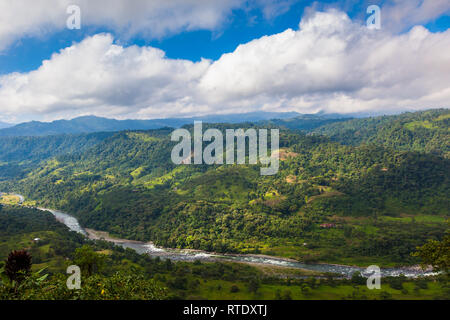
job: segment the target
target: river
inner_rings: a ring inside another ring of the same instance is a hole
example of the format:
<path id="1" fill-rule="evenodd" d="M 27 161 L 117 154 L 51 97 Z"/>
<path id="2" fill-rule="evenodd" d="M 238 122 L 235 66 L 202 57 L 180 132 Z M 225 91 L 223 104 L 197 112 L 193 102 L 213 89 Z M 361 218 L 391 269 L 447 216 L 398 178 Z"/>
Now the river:
<path id="1" fill-rule="evenodd" d="M 365 272 L 365 268 L 351 266 L 327 264 L 307 264 L 288 259 L 258 255 L 220 254 L 213 253 L 197 250 L 184 250 L 163 248 L 157 247 L 150 242 L 148 243 L 136 241 L 113 238 L 104 233 L 88 229 L 83 229 L 76 218 L 69 214 L 56 210 L 41 208 L 37 208 L 43 210 L 48 211 L 54 215 L 57 220 L 64 224 L 71 230 L 81 234 L 91 239 L 103 239 L 125 248 L 129 248 L 134 250 L 140 254 L 147 254 L 153 257 L 159 257 L 163 259 L 169 259 L 177 261 L 194 261 L 196 260 L 214 262 L 215 261 L 228 261 L 253 264 L 259 264 L 293 268 L 319 272 L 328 272 L 338 274 L 344 277 L 350 277 L 353 273 L 358 271 L 367 276 L 370 275 Z M 414 267 L 409 267 L 389 268 L 381 269 L 382 276 L 398 276 L 402 274 L 408 277 L 413 277 L 435 275 L 432 271 L 424 271 L 415 265 Z"/>

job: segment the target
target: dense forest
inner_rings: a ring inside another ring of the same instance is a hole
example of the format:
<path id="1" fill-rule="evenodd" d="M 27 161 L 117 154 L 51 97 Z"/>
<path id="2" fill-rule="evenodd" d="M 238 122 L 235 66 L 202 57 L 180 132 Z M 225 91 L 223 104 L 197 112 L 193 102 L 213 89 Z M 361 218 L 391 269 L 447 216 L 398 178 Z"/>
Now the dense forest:
<path id="1" fill-rule="evenodd" d="M 90 148 L 108 138 L 113 133 L 94 133 L 92 134 L 68 135 L 61 135 L 42 137 L 36 137 L 32 136 L 26 137 L 2 137 L 0 140 L 0 180 L 16 179 L 22 177 L 28 172 L 37 166 L 40 162 L 56 156 L 70 153 L 81 152 Z"/>
<path id="2" fill-rule="evenodd" d="M 375 117 L 360 119 L 354 119 L 343 122 L 334 123 L 317 128 L 314 133 L 320 134 L 328 136 L 333 140 L 345 144 L 355 145 L 366 144 L 374 144 L 386 146 L 399 150 L 405 150 L 439 154 L 449 158 L 450 154 L 450 138 L 449 134 L 450 122 L 450 113 L 447 108 L 420 112 L 410 113 L 404 113 L 400 115 Z"/>
<path id="3" fill-rule="evenodd" d="M 374 118 L 346 120 L 326 124 L 308 131 L 303 127 L 282 128 L 280 138 L 280 171 L 276 176 L 259 176 L 259 165 L 222 165 L 218 166 L 188 165 L 175 166 L 169 158 L 174 144 L 170 139 L 171 128 L 145 131 L 125 131 L 93 138 L 92 146 L 63 154 L 56 153 L 22 175 L 1 182 L 0 190 L 22 193 L 34 204 L 65 210 L 76 215 L 83 226 L 104 231 L 125 238 L 154 242 L 160 246 L 240 253 L 261 253 L 292 258 L 305 262 L 309 261 L 366 265 L 375 263 L 384 266 L 416 264 L 419 259 L 409 254 L 429 239 L 440 240 L 444 237 L 450 206 L 449 200 L 448 109 Z M 249 123 L 234 125 L 206 125 L 224 130 L 229 127 L 262 128 L 264 123 Z M 48 147 L 37 137 L 35 156 Z M 56 151 L 62 143 L 54 143 Z"/>

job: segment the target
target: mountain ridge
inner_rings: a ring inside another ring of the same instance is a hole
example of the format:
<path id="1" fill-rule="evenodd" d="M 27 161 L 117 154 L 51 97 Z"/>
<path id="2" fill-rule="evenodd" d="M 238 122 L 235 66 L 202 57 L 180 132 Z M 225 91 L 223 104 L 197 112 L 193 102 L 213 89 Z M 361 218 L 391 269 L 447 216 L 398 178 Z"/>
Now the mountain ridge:
<path id="1" fill-rule="evenodd" d="M 177 128 L 187 124 L 193 123 L 195 120 L 207 122 L 214 122 L 221 123 L 226 122 L 230 123 L 253 122 L 265 120 L 293 118 L 301 115 L 295 112 L 278 113 L 274 112 L 253 112 L 249 113 L 222 115 L 209 115 L 197 117 L 183 118 L 152 119 L 148 120 L 139 120 L 131 119 L 121 120 L 92 116 L 84 116 L 68 120 L 57 120 L 50 122 L 33 121 L 22 123 L 6 128 L 0 128 L 0 136 L 43 136 L 63 134 L 75 134 L 99 132 L 109 132 L 129 130 L 146 130 L 157 129 L 165 127 Z"/>

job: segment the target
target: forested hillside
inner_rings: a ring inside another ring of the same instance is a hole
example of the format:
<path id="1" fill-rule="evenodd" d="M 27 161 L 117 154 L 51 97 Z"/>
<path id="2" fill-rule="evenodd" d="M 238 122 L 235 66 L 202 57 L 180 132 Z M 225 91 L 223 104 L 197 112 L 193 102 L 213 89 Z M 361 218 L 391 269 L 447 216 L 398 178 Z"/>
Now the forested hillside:
<path id="1" fill-rule="evenodd" d="M 321 114 L 317 115 L 311 114 L 313 115 L 300 115 L 296 117 L 285 119 L 275 119 L 264 121 L 259 122 L 260 125 L 277 127 L 300 130 L 307 132 L 326 125 L 343 122 L 352 118 L 338 115 L 329 115 Z"/>
<path id="2" fill-rule="evenodd" d="M 289 257 L 304 261 L 364 264 L 378 263 L 383 265 L 412 264 L 418 261 L 409 254 L 428 239 L 441 239 L 447 227 L 445 222 L 449 214 L 449 184 L 450 160 L 445 156 L 443 140 L 448 139 L 447 111 L 439 110 L 415 114 L 335 123 L 331 125 L 339 133 L 355 121 L 376 122 L 380 136 L 375 140 L 367 130 L 366 139 L 348 141 L 344 144 L 332 141 L 339 139 L 301 133 L 283 129 L 280 138 L 280 172 L 274 176 L 261 177 L 257 165 L 225 165 L 219 166 L 187 165 L 175 166 L 169 158 L 174 143 L 170 141 L 170 129 L 116 133 L 82 152 L 61 155 L 43 162 L 27 176 L 3 182 L 0 189 L 19 192 L 41 205 L 61 209 L 76 214 L 84 226 L 109 232 L 120 237 L 154 242 L 163 246 L 200 249 L 220 252 L 261 253 Z M 411 119 L 436 122 L 432 129 L 438 142 L 428 141 L 421 126 L 407 127 L 412 143 L 397 140 L 396 127 L 411 123 Z M 216 125 L 223 130 L 226 125 Z M 245 127 L 256 127 L 253 123 Z"/>
<path id="3" fill-rule="evenodd" d="M 81 152 L 88 149 L 109 137 L 113 135 L 113 133 L 92 133 L 94 134 L 71 135 L 61 135 L 42 137 L 36 137 L 32 136 L 28 137 L 4 137 L 0 139 L 0 161 L 9 163 L 26 161 L 37 162 L 59 155 L 76 152 Z"/>
<path id="4" fill-rule="evenodd" d="M 84 241 L 81 235 L 68 231 L 67 227 L 56 220 L 50 213 L 41 211 L 36 209 L 4 206 L 0 205 L 0 261 L 4 261 L 11 251 L 26 248 L 33 258 L 33 262 L 36 269 L 45 265 L 49 271 L 60 271 L 64 269 L 65 263 L 65 258 L 71 255 L 76 248 L 82 245 Z M 37 242 L 33 239 L 39 239 Z"/>
<path id="5" fill-rule="evenodd" d="M 450 109 L 437 109 L 413 113 L 405 113 L 393 116 L 387 116 L 358 119 L 354 119 L 343 122 L 328 124 L 314 130 L 315 133 L 328 136 L 333 140 L 344 144 L 357 145 L 370 143 L 387 146 L 399 150 L 411 150 L 415 151 L 439 154 L 449 158 L 450 156 Z"/>
<path id="6" fill-rule="evenodd" d="M 2 137 L 0 140 L 0 180 L 11 179 L 16 179 L 22 176 L 29 170 L 42 161 L 60 155 L 81 152 L 90 148 L 104 140 L 113 133 L 94 133 L 92 134 L 70 135 L 61 135 L 42 137 Z"/>

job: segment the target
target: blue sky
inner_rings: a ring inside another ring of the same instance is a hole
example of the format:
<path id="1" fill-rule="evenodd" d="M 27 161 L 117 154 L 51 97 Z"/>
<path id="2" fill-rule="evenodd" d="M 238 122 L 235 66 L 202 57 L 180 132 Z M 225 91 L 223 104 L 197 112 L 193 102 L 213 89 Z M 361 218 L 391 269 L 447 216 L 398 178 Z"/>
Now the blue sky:
<path id="1" fill-rule="evenodd" d="M 446 107 L 447 88 L 441 84 L 448 79 L 443 75 L 438 79 L 430 73 L 430 64 L 438 60 L 445 66 L 438 73 L 446 71 L 447 61 L 445 57 L 428 58 L 427 54 L 437 40 L 445 47 L 450 25 L 450 5 L 447 0 L 344 1 L 256 0 L 170 0 L 137 0 L 131 6 L 125 0 L 67 1 L 37 0 L 33 2 L 18 0 L 0 6 L 0 19 L 7 22 L 0 30 L 0 121 L 44 120 L 90 114 L 123 118 L 129 117 L 144 118 L 226 112 L 270 111 L 325 112 L 393 112 L 431 107 Z M 419 50 L 414 62 L 418 67 L 414 74 L 406 65 L 389 79 L 382 78 L 386 87 L 399 86 L 393 94 L 380 97 L 379 76 L 373 69 L 362 70 L 344 58 L 354 56 L 363 66 L 366 60 L 357 53 L 368 50 L 365 37 L 370 37 L 374 46 L 393 53 L 379 61 L 381 68 L 398 67 L 395 49 L 405 55 L 401 62 L 412 59 L 407 50 Z M 377 35 L 362 29 L 368 16 L 365 9 L 373 3 L 381 7 L 382 28 Z M 64 9 L 71 2 L 81 7 L 82 30 L 68 30 L 64 24 L 68 16 Z M 292 61 L 277 61 L 285 52 L 271 49 L 280 44 L 292 53 L 287 55 Z M 136 75 L 134 70 L 122 69 L 124 64 L 147 70 L 145 74 Z M 73 78 L 74 70 L 63 70 L 70 65 L 79 65 L 78 76 Z M 113 50 L 117 56 L 114 61 L 101 65 Z M 68 54 L 67 47 L 79 52 L 80 57 Z M 410 82 L 407 77 L 424 79 L 422 83 Z M 88 83 L 94 76 L 108 81 Z M 92 64 L 92 68 L 84 70 L 83 59 Z M 343 44 L 348 52 L 343 56 L 338 52 Z M 173 69 L 183 77 L 182 81 L 173 75 Z M 318 50 L 315 42 L 324 44 L 324 49 Z M 278 79 L 279 84 L 271 86 L 272 79 Z M 403 94 L 410 91 L 414 101 Z M 130 85 L 119 80 L 128 77 Z M 138 79 L 147 87 L 141 89 Z M 300 22 L 304 23 L 304 30 L 298 27 Z M 291 55 L 298 52 L 298 61 Z M 342 71 L 343 66 L 354 70 Z M 180 92 L 168 94 L 169 89 Z M 305 83 L 306 76 L 313 80 Z M 310 18 L 315 23 L 307 25 Z M 364 80 L 364 72 L 370 77 Z"/>
<path id="2" fill-rule="evenodd" d="M 285 13 L 273 18 L 266 19 L 259 7 L 248 12 L 242 9 L 234 10 L 223 27 L 218 30 L 205 30 L 185 31 L 158 39 L 146 39 L 138 35 L 125 41 L 124 45 L 152 46 L 164 50 L 169 58 L 197 61 L 203 58 L 217 60 L 222 54 L 234 51 L 238 45 L 266 35 L 270 35 L 281 32 L 289 28 L 297 29 L 305 6 L 305 2 L 297 2 Z M 116 31 L 103 27 L 94 27 L 88 26 L 78 30 L 64 30 L 51 35 L 35 38 L 23 39 L 0 56 L 0 75 L 16 71 L 21 72 L 33 70 L 40 66 L 43 59 L 49 59 L 53 53 L 69 46 L 74 42 L 78 42 L 87 36 L 102 32 L 108 32 L 117 36 Z"/>
<path id="3" fill-rule="evenodd" d="M 179 59 L 187 59 L 193 61 L 198 61 L 202 58 L 217 60 L 222 54 L 232 52 L 239 45 L 264 36 L 279 33 L 289 28 L 297 29 L 305 8 L 310 7 L 313 1 L 294 1 L 288 10 L 274 17 L 265 17 L 260 7 L 249 10 L 245 9 L 234 10 L 223 26 L 217 30 L 205 30 L 185 31 L 158 39 L 148 39 L 138 35 L 124 41 L 122 45 L 152 46 L 164 50 L 168 58 Z M 15 72 L 26 72 L 38 68 L 44 59 L 49 59 L 53 53 L 69 46 L 74 42 L 79 42 L 87 36 L 103 32 L 108 32 L 117 36 L 117 32 L 106 27 L 95 27 L 87 25 L 80 30 L 64 30 L 48 35 L 37 37 L 27 37 L 19 40 L 8 49 L 0 54 L 0 74 Z M 326 6 L 341 7 L 352 19 L 358 19 L 363 23 L 367 15 L 365 11 L 367 7 L 365 2 L 361 1 L 347 5 L 341 5 L 335 1 L 320 1 L 319 6 Z M 422 24 L 433 32 L 446 31 L 450 26 L 450 16 L 443 14 L 437 18 Z M 371 3 L 382 5 L 385 1 L 372 1 Z"/>

